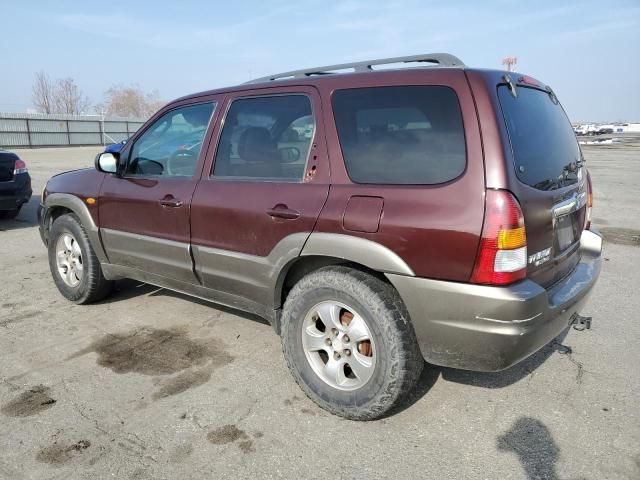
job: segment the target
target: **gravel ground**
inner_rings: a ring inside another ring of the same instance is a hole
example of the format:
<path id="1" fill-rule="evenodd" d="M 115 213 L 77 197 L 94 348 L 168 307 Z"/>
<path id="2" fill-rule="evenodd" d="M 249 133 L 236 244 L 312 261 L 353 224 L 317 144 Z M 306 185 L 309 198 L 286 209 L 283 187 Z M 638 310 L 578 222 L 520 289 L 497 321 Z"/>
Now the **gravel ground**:
<path id="1" fill-rule="evenodd" d="M 0 221 L 0 419 L 0 478 L 138 478 L 336 478 L 640 479 L 639 359 L 640 211 L 638 207 L 640 147 L 632 141 L 621 145 L 583 147 L 595 184 L 594 224 L 606 234 L 604 270 L 583 314 L 594 317 L 592 331 L 572 332 L 516 367 L 498 374 L 479 374 L 427 366 L 418 387 L 398 414 L 376 422 L 354 423 L 327 414 L 302 395 L 286 369 L 276 334 L 260 319 L 132 281 L 119 282 L 116 296 L 101 304 L 77 307 L 61 298 L 50 277 L 45 250 L 37 233 L 35 210 L 44 181 L 55 172 L 91 165 L 97 148 L 21 150 L 34 178 L 34 197 L 15 221 Z"/>

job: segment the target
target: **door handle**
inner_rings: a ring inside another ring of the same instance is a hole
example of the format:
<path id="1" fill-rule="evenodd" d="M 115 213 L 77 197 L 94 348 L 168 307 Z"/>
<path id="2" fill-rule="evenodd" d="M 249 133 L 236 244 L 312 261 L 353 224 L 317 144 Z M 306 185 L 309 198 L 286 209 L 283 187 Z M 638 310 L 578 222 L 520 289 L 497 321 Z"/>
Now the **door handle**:
<path id="1" fill-rule="evenodd" d="M 178 208 L 182 206 L 182 202 L 171 195 L 166 195 L 163 199 L 159 200 L 160 205 L 164 206 L 162 207 Z"/>
<path id="2" fill-rule="evenodd" d="M 275 206 L 267 210 L 266 213 L 273 218 L 279 218 L 292 220 L 300 217 L 300 212 L 296 210 L 288 208 L 286 204 L 278 204 Z"/>

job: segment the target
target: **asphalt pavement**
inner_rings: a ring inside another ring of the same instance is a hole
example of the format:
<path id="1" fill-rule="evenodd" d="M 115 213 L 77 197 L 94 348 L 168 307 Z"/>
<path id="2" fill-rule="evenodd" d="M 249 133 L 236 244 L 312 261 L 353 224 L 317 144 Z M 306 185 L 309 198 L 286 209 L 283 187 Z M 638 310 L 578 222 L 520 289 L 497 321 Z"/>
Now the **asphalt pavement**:
<path id="1" fill-rule="evenodd" d="M 395 414 L 379 421 L 360 423 L 337 418 L 318 408 L 300 392 L 286 369 L 278 337 L 262 319 L 133 281 L 118 282 L 116 295 L 96 305 L 76 306 L 63 299 L 54 286 L 36 224 L 36 206 L 45 180 L 56 172 L 92 165 L 97 148 L 19 150 L 33 175 L 34 197 L 14 221 L 0 221 L 0 479 L 116 478 L 121 479 L 272 478 L 579 479 L 640 479 L 640 296 L 640 143 L 628 142 L 618 145 L 583 147 L 595 188 L 594 225 L 605 233 L 604 268 L 583 315 L 594 317 L 591 331 L 571 332 L 505 373 L 481 374 L 427 366 L 418 387 Z"/>

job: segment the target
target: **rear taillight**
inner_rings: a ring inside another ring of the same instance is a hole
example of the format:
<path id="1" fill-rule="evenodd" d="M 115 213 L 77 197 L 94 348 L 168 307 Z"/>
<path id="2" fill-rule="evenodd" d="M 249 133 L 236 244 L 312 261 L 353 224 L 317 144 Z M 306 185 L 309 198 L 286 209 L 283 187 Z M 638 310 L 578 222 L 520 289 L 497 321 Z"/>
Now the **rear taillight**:
<path id="1" fill-rule="evenodd" d="M 28 170 L 25 162 L 19 159 L 15 161 L 14 170 L 14 175 L 18 174 L 27 173 Z"/>
<path id="2" fill-rule="evenodd" d="M 587 202 L 586 206 L 585 225 L 586 230 L 590 229 L 591 223 L 591 215 L 593 203 L 593 193 L 591 177 L 589 172 L 587 170 Z"/>
<path id="3" fill-rule="evenodd" d="M 526 233 L 522 211 L 516 199 L 509 192 L 500 190 L 486 190 L 485 219 L 479 248 L 471 279 L 472 283 L 496 285 L 506 285 L 525 278 L 527 263 Z"/>

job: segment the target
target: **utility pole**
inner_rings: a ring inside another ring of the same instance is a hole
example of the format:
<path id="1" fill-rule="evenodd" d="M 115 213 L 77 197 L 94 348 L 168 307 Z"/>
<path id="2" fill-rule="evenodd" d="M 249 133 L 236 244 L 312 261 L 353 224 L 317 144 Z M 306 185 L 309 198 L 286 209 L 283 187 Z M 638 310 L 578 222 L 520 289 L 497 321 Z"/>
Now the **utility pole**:
<path id="1" fill-rule="evenodd" d="M 506 66 L 507 71 L 511 72 L 512 71 L 515 64 L 517 64 L 517 57 L 510 56 L 512 57 L 507 57 L 503 58 L 502 63 L 502 65 Z"/>
<path id="2" fill-rule="evenodd" d="M 106 144 L 105 139 L 105 132 L 104 121 L 105 115 L 104 108 L 101 108 L 100 118 L 101 118 L 100 122 L 100 126 L 102 143 L 103 147 Z"/>

